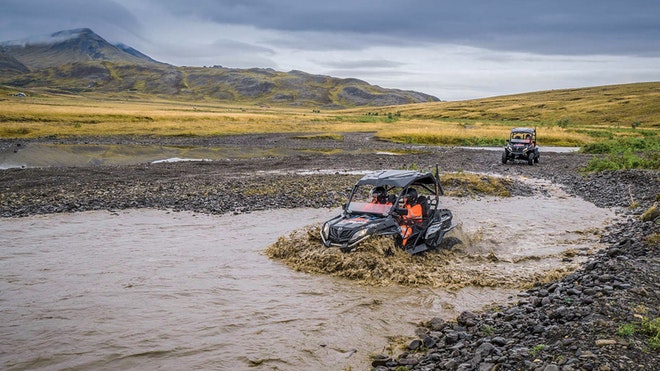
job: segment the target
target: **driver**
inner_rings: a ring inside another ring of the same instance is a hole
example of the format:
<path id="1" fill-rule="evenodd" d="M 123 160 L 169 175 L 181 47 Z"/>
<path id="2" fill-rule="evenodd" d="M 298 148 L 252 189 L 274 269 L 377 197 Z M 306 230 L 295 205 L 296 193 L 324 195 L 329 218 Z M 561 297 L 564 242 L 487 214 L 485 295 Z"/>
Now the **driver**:
<path id="1" fill-rule="evenodd" d="M 422 205 L 417 202 L 418 195 L 416 190 L 413 188 L 409 188 L 403 197 L 403 207 L 407 209 L 407 215 L 402 215 L 400 227 L 401 227 L 401 232 L 403 239 L 403 245 L 405 246 L 409 237 L 412 235 L 415 225 L 421 223 L 423 215 Z"/>

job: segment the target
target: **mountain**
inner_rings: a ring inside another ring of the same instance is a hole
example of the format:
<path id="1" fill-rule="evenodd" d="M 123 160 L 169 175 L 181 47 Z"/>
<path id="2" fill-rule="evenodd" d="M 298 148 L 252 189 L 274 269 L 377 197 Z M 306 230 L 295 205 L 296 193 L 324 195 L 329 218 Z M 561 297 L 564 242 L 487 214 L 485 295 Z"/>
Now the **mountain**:
<path id="1" fill-rule="evenodd" d="M 20 61 L 32 70 L 37 70 L 60 66 L 66 64 L 94 61 L 105 61 L 109 62 L 142 64 L 149 63 L 159 64 L 152 59 L 132 49 L 122 45 L 117 46 L 111 44 L 88 28 L 82 28 L 52 33 L 49 38 L 39 40 L 19 42 L 3 42 L 0 47 L 4 53 L 9 55 Z"/>
<path id="2" fill-rule="evenodd" d="M 93 93 L 113 94 L 120 93 L 145 94 L 178 99 L 202 100 L 209 99 L 240 103 L 271 104 L 338 108 L 368 106 L 380 106 L 439 101 L 436 97 L 419 92 L 384 88 L 356 79 L 344 79 L 321 75 L 314 75 L 299 71 L 282 72 L 264 68 L 241 69 L 225 68 L 221 66 L 207 67 L 181 67 L 159 62 L 124 44 L 113 45 L 87 28 L 57 32 L 42 40 L 11 41 L 0 43 L 0 84 L 26 89 L 44 89 L 48 91 L 80 94 Z"/>
<path id="3" fill-rule="evenodd" d="M 12 56 L 4 53 L 0 52 L 0 71 L 4 74 L 10 75 L 13 74 L 19 74 L 26 73 L 30 71 L 28 67 L 27 67 Z"/>

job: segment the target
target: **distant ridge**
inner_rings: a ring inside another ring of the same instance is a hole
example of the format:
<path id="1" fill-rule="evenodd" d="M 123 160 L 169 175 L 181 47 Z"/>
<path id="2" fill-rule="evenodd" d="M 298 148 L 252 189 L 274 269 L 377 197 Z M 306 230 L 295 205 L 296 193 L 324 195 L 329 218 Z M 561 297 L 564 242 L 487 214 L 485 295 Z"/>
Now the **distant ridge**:
<path id="1" fill-rule="evenodd" d="M 267 104 L 337 108 L 396 105 L 440 101 L 437 97 L 419 92 L 379 87 L 357 79 L 344 79 L 320 75 L 314 75 L 299 71 L 281 72 L 264 68 L 236 69 L 220 67 L 179 67 L 157 61 L 129 46 L 122 44 L 111 44 L 88 28 L 81 28 L 56 32 L 45 38 L 0 42 L 0 83 L 18 88 L 45 89 L 66 93 L 82 94 L 89 93 L 124 93 L 166 96 L 171 98 L 199 100 L 210 99 L 241 103 Z"/>

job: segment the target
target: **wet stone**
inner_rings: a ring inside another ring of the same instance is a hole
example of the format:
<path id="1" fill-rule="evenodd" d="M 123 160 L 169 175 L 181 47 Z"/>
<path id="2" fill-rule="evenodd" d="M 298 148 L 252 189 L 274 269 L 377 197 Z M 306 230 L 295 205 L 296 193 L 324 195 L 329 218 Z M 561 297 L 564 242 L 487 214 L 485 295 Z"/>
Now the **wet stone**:
<path id="1" fill-rule="evenodd" d="M 446 334 L 444 339 L 446 344 L 454 344 L 458 341 L 460 337 L 458 332 L 452 331 Z"/>
<path id="2" fill-rule="evenodd" d="M 499 346 L 503 346 L 507 344 L 507 340 L 503 337 L 499 336 L 492 338 L 491 342 L 496 345 Z"/>
<path id="3" fill-rule="evenodd" d="M 416 339 L 409 343 L 408 348 L 410 350 L 416 350 L 420 348 L 422 344 L 422 341 L 418 340 L 420 339 Z"/>
<path id="4" fill-rule="evenodd" d="M 486 356 L 490 354 L 495 348 L 491 343 L 485 342 L 486 343 L 482 343 L 476 350 L 476 353 L 483 354 L 481 355 Z"/>
<path id="5" fill-rule="evenodd" d="M 374 356 L 374 358 L 372 361 L 372 365 L 373 367 L 386 366 L 386 364 L 392 360 L 389 356 L 383 354 L 379 354 L 379 355 Z"/>
<path id="6" fill-rule="evenodd" d="M 469 327 L 475 326 L 476 324 L 476 315 L 471 312 L 467 311 L 465 311 L 460 314 L 457 319 L 457 323 Z"/>
<path id="7" fill-rule="evenodd" d="M 446 325 L 444 319 L 437 317 L 435 317 L 431 319 L 430 324 L 429 324 L 431 329 L 434 331 L 439 331 L 443 329 Z"/>
<path id="8" fill-rule="evenodd" d="M 430 336 L 426 336 L 423 341 L 423 345 L 428 348 L 432 348 L 437 342 L 437 341 L 434 337 Z"/>

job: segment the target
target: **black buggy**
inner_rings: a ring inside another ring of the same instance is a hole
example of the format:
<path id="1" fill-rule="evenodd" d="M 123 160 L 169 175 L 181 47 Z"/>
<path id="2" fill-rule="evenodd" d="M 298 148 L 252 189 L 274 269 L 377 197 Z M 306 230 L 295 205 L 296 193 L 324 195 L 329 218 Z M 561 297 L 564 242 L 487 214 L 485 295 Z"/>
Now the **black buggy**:
<path id="1" fill-rule="evenodd" d="M 536 142 L 536 129 L 520 127 L 511 129 L 510 136 L 502 154 L 502 163 L 505 164 L 509 161 L 522 160 L 527 161 L 529 165 L 533 165 L 535 163 L 539 163 L 540 154 Z"/>
<path id="2" fill-rule="evenodd" d="M 343 205 L 341 214 L 324 223 L 321 230 L 321 237 L 325 247 L 336 246 L 342 251 L 349 252 L 355 250 L 358 244 L 373 236 L 390 236 L 395 239 L 396 245 L 411 254 L 417 253 L 438 248 L 442 243 L 444 235 L 453 228 L 452 221 L 452 214 L 449 210 L 439 208 L 439 196 L 442 192 L 437 169 L 436 174 L 405 170 L 384 170 L 365 175 L 354 185 L 347 203 Z M 422 219 L 415 222 L 406 219 L 407 209 L 403 207 L 403 196 L 412 194 L 416 195 L 414 202 L 422 206 Z M 404 241 L 402 234 L 402 225 L 409 225 L 412 229 L 412 234 Z"/>

